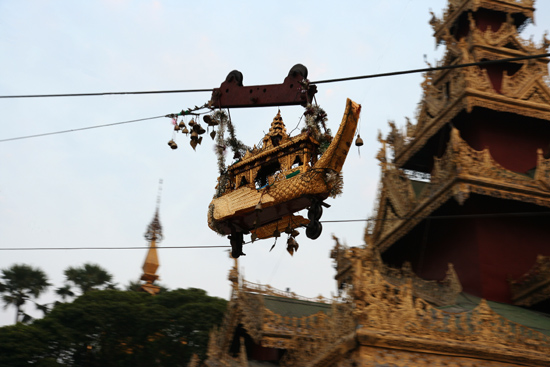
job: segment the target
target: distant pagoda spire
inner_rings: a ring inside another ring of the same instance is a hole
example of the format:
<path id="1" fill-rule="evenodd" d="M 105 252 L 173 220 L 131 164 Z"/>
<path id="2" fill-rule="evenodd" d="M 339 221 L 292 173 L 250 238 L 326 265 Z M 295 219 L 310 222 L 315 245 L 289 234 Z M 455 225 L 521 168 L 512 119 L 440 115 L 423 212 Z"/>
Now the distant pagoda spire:
<path id="1" fill-rule="evenodd" d="M 140 286 L 140 290 L 154 295 L 158 293 L 161 288 L 153 283 L 160 278 L 156 273 L 159 266 L 159 263 L 156 244 L 163 239 L 162 228 L 159 218 L 160 195 L 162 188 L 162 178 L 159 182 L 159 189 L 157 199 L 157 204 L 155 214 L 144 235 L 145 239 L 149 242 L 149 249 L 142 268 L 143 272 L 140 279 L 146 282 Z"/>

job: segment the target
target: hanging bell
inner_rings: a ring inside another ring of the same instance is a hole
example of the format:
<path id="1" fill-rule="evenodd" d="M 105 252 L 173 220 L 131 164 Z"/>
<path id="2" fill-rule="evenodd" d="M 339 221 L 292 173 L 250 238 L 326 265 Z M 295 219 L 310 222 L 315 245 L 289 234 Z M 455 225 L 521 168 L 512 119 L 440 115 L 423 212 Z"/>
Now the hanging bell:
<path id="1" fill-rule="evenodd" d="M 199 137 L 197 141 L 199 145 L 202 143 L 203 137 L 201 137 L 203 136 Z"/>
<path id="2" fill-rule="evenodd" d="M 168 143 L 168 144 L 171 148 L 172 149 L 174 150 L 177 149 L 177 145 L 174 140 L 170 140 Z"/>
<path id="3" fill-rule="evenodd" d="M 197 132 L 193 130 L 191 133 L 191 140 L 197 140 L 198 138 L 198 134 Z"/>
<path id="4" fill-rule="evenodd" d="M 183 120 L 179 123 L 179 127 L 183 129 L 184 128 L 186 127 L 185 123 Z"/>
<path id="5" fill-rule="evenodd" d="M 182 133 L 187 134 L 189 133 L 189 129 L 188 131 L 187 127 L 184 127 L 181 131 Z"/>
<path id="6" fill-rule="evenodd" d="M 205 133 L 207 131 L 199 124 L 197 124 L 198 128 L 198 131 L 197 131 L 199 135 L 201 135 Z"/>
<path id="7" fill-rule="evenodd" d="M 216 131 L 212 131 L 210 134 L 210 135 L 212 139 L 213 141 L 216 135 Z"/>
<path id="8" fill-rule="evenodd" d="M 179 125 L 174 125 L 174 129 L 175 131 L 179 131 L 181 129 Z"/>
<path id="9" fill-rule="evenodd" d="M 363 139 L 361 138 L 359 134 L 358 133 L 355 143 L 355 145 L 359 147 L 364 145 Z"/>
<path id="10" fill-rule="evenodd" d="M 191 139 L 190 142 L 190 144 L 194 150 L 195 150 L 197 143 L 198 142 L 194 139 Z"/>
<path id="11" fill-rule="evenodd" d="M 239 151 L 235 151 L 233 158 L 233 159 L 237 160 L 241 158 L 241 155 Z"/>
<path id="12" fill-rule="evenodd" d="M 255 210 L 256 212 L 260 212 L 264 209 L 263 208 L 261 201 L 255 206 Z"/>
<path id="13" fill-rule="evenodd" d="M 299 245 L 298 244 L 293 237 L 289 237 L 288 241 L 287 242 L 287 250 L 290 254 L 292 257 L 295 251 L 296 253 L 299 247 Z"/>
<path id="14" fill-rule="evenodd" d="M 272 236 L 276 238 L 280 237 L 281 234 L 279 230 L 278 231 L 278 227 L 273 233 L 273 235 Z"/>
<path id="15" fill-rule="evenodd" d="M 195 124 L 195 122 L 192 118 L 189 122 L 190 127 L 191 126 L 194 126 Z"/>
<path id="16" fill-rule="evenodd" d="M 209 115 L 205 115 L 203 118 L 203 121 L 209 126 L 217 126 L 218 124 L 218 122 Z"/>

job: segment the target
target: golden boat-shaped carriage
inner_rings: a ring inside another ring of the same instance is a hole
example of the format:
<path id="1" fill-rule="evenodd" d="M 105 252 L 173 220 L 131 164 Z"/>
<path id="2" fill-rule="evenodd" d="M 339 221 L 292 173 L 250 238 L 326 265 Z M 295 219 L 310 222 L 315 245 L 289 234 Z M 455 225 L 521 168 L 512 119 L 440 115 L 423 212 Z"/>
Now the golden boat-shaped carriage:
<path id="1" fill-rule="evenodd" d="M 329 206 L 322 201 L 330 196 L 335 196 L 340 192 L 342 185 L 341 171 L 354 137 L 361 107 L 360 105 L 348 99 L 344 115 L 338 131 L 322 155 L 319 142 L 307 131 L 293 137 L 288 135 L 280 113 L 274 118 L 269 131 L 265 136 L 260 147 L 247 151 L 241 160 L 228 167 L 225 191 L 213 199 L 210 205 L 208 219 L 209 227 L 220 234 L 229 236 L 232 247 L 232 256 L 236 258 L 242 255 L 243 234 L 251 233 L 254 238 L 263 239 L 277 236 L 284 231 L 290 234 L 297 227 L 306 226 L 306 235 L 314 240 L 321 234 L 322 228 L 319 219 L 322 214 L 322 206 Z M 293 214 L 308 207 L 308 219 Z"/>

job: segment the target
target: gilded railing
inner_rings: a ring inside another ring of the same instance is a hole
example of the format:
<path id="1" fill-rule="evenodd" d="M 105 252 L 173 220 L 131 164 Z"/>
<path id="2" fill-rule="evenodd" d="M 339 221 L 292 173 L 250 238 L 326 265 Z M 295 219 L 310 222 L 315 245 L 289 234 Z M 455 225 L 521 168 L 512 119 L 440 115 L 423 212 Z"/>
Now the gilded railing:
<path id="1" fill-rule="evenodd" d="M 290 291 L 283 291 L 267 285 L 256 283 L 251 282 L 246 280 L 242 280 L 241 289 L 243 291 L 253 292 L 261 294 L 269 295 L 273 296 L 290 298 L 304 301 L 331 304 L 332 300 L 324 297 L 320 295 L 320 296 L 313 298 L 304 297 Z"/>

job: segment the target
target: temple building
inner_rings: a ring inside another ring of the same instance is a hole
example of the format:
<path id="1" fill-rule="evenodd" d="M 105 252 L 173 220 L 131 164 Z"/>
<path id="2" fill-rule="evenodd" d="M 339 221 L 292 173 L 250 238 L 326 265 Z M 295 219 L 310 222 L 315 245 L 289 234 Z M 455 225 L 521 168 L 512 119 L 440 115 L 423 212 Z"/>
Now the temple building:
<path id="1" fill-rule="evenodd" d="M 550 202 L 550 94 L 547 57 L 529 57 L 547 53 L 550 42 L 545 36 L 539 45 L 520 37 L 521 30 L 534 19 L 534 0 L 450 0 L 441 17 L 433 16 L 431 23 L 436 41 L 447 51 L 438 65 L 451 67 L 426 73 L 416 118 L 401 129 L 390 123 L 391 130 L 386 137 L 378 136 L 382 146 L 377 156 L 381 166 L 381 182 L 373 219 L 366 228 L 364 246 L 347 248 L 337 242 L 330 256 L 334 259 L 339 296 L 333 300 L 309 299 L 248 282 L 240 278 L 236 265 L 230 273 L 233 290 L 224 324 L 211 334 L 207 366 L 311 366 L 360 367 L 451 366 L 473 367 L 550 366 Z M 465 67 L 452 66 L 472 63 L 482 64 Z"/>

